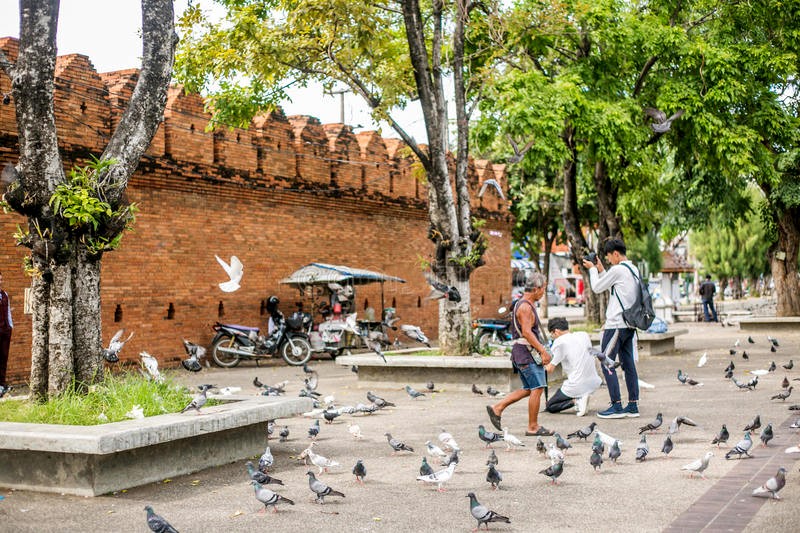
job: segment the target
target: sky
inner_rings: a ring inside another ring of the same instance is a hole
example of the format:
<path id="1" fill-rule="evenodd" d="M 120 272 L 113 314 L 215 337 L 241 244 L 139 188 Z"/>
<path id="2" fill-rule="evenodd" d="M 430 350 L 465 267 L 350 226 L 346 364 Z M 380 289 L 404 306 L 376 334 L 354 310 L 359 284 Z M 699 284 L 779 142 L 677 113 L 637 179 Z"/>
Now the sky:
<path id="1" fill-rule="evenodd" d="M 139 67 L 142 47 L 140 34 L 141 22 L 141 0 L 61 0 L 57 43 L 59 55 L 78 53 L 88 56 L 98 72 L 104 72 Z M 324 123 L 340 122 L 340 96 L 325 95 L 320 85 L 306 88 L 289 89 L 291 101 L 282 102 L 281 106 L 287 115 L 301 114 L 315 116 Z M 355 131 L 379 129 L 384 137 L 399 137 L 387 124 L 375 124 L 369 115 L 368 108 L 359 97 L 349 93 L 344 95 L 345 107 L 345 123 L 355 127 Z M 0 37 L 19 37 L 19 0 L 0 0 Z M 424 126 L 419 106 L 417 102 L 395 115 L 398 121 L 410 135 L 420 142 L 425 142 Z M 176 15 L 186 8 L 187 0 L 175 0 Z"/>

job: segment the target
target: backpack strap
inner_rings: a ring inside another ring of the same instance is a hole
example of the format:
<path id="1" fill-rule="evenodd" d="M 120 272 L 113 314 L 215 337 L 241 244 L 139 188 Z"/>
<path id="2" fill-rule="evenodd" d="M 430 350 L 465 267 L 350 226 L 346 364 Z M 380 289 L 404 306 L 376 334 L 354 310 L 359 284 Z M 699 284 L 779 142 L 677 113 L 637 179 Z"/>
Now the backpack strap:
<path id="1" fill-rule="evenodd" d="M 626 267 L 633 276 L 637 283 L 637 285 L 640 281 L 640 278 L 638 277 L 630 266 L 623 262 L 622 262 L 618 264 L 620 264 Z M 618 295 L 614 290 L 613 286 L 611 291 L 616 297 L 622 309 L 625 310 L 625 309 Z"/>

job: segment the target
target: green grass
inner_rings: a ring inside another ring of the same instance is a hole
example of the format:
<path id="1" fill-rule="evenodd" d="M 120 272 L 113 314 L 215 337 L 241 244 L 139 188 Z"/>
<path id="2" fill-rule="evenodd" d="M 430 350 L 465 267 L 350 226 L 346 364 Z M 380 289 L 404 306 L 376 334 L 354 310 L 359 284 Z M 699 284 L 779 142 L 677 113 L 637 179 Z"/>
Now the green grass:
<path id="1" fill-rule="evenodd" d="M 154 382 L 138 374 L 131 373 L 114 375 L 107 373 L 104 381 L 90 387 L 89 393 L 79 393 L 73 384 L 65 393 L 42 404 L 26 400 L 11 400 L 0 402 L 0 421 L 13 422 L 76 425 L 95 425 L 126 420 L 126 415 L 134 405 L 139 405 L 143 410 L 145 417 L 178 412 L 188 404 L 194 396 L 185 389 L 166 378 L 162 384 Z M 209 400 L 208 406 L 214 401 Z"/>

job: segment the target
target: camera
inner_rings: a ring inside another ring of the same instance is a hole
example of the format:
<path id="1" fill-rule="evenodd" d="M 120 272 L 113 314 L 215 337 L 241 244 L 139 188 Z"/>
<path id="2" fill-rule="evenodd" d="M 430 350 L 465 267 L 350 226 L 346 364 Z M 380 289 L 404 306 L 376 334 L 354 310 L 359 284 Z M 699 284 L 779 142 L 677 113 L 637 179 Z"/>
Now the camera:
<path id="1" fill-rule="evenodd" d="M 597 254 L 594 252 L 589 252 L 583 259 L 592 263 L 592 264 L 596 264 L 597 258 Z"/>

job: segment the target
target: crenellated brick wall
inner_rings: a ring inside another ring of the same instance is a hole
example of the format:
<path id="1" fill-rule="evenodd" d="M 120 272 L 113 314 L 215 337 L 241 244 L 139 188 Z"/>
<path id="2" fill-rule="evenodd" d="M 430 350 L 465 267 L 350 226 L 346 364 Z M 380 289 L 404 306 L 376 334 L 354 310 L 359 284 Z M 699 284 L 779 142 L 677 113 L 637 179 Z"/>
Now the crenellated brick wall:
<path id="1" fill-rule="evenodd" d="M 387 283 L 384 287 L 385 306 L 395 306 L 402 323 L 420 324 L 430 336 L 436 337 L 438 303 L 426 299 L 429 290 L 419 265 L 433 250 L 426 237 L 428 225 L 426 184 L 418 178 L 412 153 L 398 139 L 384 139 L 375 131 L 355 133 L 344 124 L 322 124 L 313 116 L 285 116 L 279 109 L 254 119 L 249 129 L 227 128 L 206 132 L 209 117 L 200 98 L 176 86 L 170 89 L 163 123 L 129 184 L 128 197 L 140 207 L 134 232 L 125 235 L 120 250 L 104 255 L 102 271 L 102 313 L 104 342 L 120 327 L 136 333 L 122 352 L 123 359 L 135 361 L 139 352 L 146 349 L 170 367 L 182 356 L 182 337 L 207 344 L 216 320 L 264 326 L 263 301 L 270 293 L 280 296 L 283 312 L 292 312 L 295 302 L 311 302 L 279 281 L 301 266 L 317 261 L 377 270 L 406 279 L 406 284 Z M 67 167 L 101 153 L 133 91 L 139 72 L 131 70 L 97 74 L 86 55 L 59 56 L 56 74 L 56 113 L 60 145 Z M 510 217 L 507 206 L 491 189 L 480 199 L 476 196 L 483 180 L 492 176 L 506 186 L 504 166 L 473 160 L 470 182 L 475 217 L 486 219 L 490 245 L 483 266 L 472 276 L 473 313 L 492 316 L 497 307 L 508 300 L 510 291 Z M 28 380 L 31 318 L 23 313 L 23 289 L 31 283 L 20 267 L 27 250 L 16 247 L 12 234 L 26 220 L 13 213 L 0 213 L 0 269 L 12 302 L 15 326 L 8 372 L 13 382 Z M 13 104 L 0 106 L 0 166 L 18 159 L 17 135 Z M 224 275 L 213 255 L 226 259 L 237 254 L 245 268 L 241 289 L 228 295 L 217 288 Z M 362 315 L 367 306 L 380 314 L 380 284 L 357 287 L 357 309 Z M 16 58 L 16 39 L 3 38 L 0 45 L 12 61 Z M 10 92 L 10 80 L 0 73 L 0 92 Z"/>

